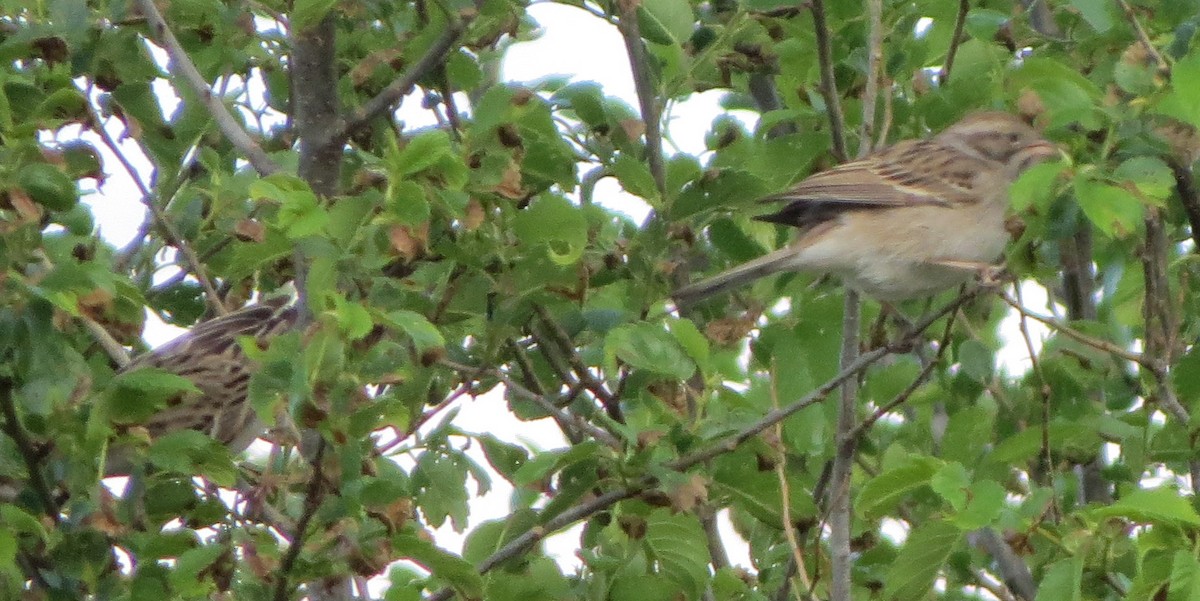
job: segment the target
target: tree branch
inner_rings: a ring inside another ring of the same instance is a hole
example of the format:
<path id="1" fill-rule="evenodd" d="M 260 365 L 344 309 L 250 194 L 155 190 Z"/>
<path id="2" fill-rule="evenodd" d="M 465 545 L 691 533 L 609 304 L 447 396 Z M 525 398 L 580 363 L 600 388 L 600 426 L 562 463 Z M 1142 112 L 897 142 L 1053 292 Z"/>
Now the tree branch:
<path id="1" fill-rule="evenodd" d="M 660 197 L 666 197 L 665 173 L 662 154 L 661 109 L 658 103 L 658 91 L 654 84 L 638 23 L 637 8 L 641 3 L 634 0 L 615 0 L 619 18 L 617 26 L 624 40 L 627 51 L 640 108 L 641 116 L 645 126 L 646 152 L 646 160 Z"/>
<path id="2" fill-rule="evenodd" d="M 211 89 L 174 36 L 152 0 L 134 0 L 149 24 L 154 41 L 165 50 L 170 59 L 171 70 L 174 75 L 181 78 L 205 106 L 226 139 L 245 156 L 255 170 L 264 176 L 277 172 L 281 169 L 247 133 Z"/>
<path id="3" fill-rule="evenodd" d="M 969 10 L 969 0 L 959 0 L 959 6 L 949 47 L 947 51 L 946 59 L 940 74 L 940 84 L 944 85 L 949 82 L 952 69 L 958 49 L 964 39 L 963 31 Z"/>
<path id="4" fill-rule="evenodd" d="M 4 432 L 10 437 L 22 456 L 32 487 L 42 502 L 45 514 L 57 525 L 60 520 L 60 509 L 40 468 L 41 459 L 21 424 L 16 409 L 12 381 L 6 377 L 0 377 L 0 410 L 4 417 Z"/>
<path id="5" fill-rule="evenodd" d="M 303 511 L 296 523 L 296 529 L 291 538 L 291 543 L 280 564 L 278 580 L 273 597 L 274 601 L 287 601 L 289 596 L 289 576 L 302 549 L 306 531 L 321 502 L 321 491 L 323 480 L 323 459 L 326 446 L 326 441 L 322 438 L 318 446 L 312 462 L 313 470 L 305 495 Z"/>
<path id="6" fill-rule="evenodd" d="M 821 92 L 826 104 L 826 108 L 831 127 L 832 151 L 838 162 L 845 162 L 849 157 L 846 145 L 844 131 L 844 119 L 840 105 L 840 96 L 838 92 L 834 72 L 830 36 L 826 20 L 823 0 L 811 0 L 821 80 Z"/>
<path id="7" fill-rule="evenodd" d="M 483 374 L 493 377 L 503 383 L 508 390 L 521 397 L 533 402 L 561 423 L 568 424 L 586 433 L 607 446 L 618 450 L 623 448 L 623 443 L 614 435 L 584 420 L 561 409 L 545 395 L 536 394 L 500 370 L 481 369 L 457 363 L 448 359 L 442 359 L 441 364 L 460 373 L 464 377 L 474 379 Z"/>
<path id="8" fill-rule="evenodd" d="M 136 169 L 124 154 L 104 127 L 94 106 L 88 102 L 88 109 L 96 127 L 92 130 L 97 133 L 105 144 L 113 153 L 141 193 L 141 202 L 150 212 L 154 223 L 162 232 L 167 242 L 182 254 L 189 271 L 197 279 L 205 293 L 205 301 L 218 317 L 229 313 L 208 275 L 204 263 L 178 232 L 168 218 L 164 210 L 154 202 L 155 195 L 142 179 Z"/>
<path id="9" fill-rule="evenodd" d="M 458 19 L 447 25 L 442 33 L 418 60 L 398 78 L 365 104 L 354 111 L 332 129 L 328 140 L 345 140 L 355 131 L 386 112 L 412 90 L 416 83 L 431 72 L 445 61 L 476 14 L 461 14 Z M 481 9 L 484 0 L 474 0 L 475 13 Z"/>

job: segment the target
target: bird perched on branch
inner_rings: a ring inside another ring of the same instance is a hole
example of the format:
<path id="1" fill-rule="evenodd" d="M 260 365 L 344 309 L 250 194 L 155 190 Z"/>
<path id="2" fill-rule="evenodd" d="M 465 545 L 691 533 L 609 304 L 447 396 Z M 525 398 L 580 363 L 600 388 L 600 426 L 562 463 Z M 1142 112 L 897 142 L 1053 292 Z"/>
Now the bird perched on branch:
<path id="1" fill-rule="evenodd" d="M 840 277 L 848 286 L 878 300 L 889 302 L 928 296 L 962 283 L 999 258 L 1009 237 L 1005 224 L 1009 186 L 1028 168 L 1061 152 L 1019 117 L 999 112 L 982 112 L 968 116 L 929 140 L 905 140 L 860 159 L 811 176 L 786 191 L 763 200 L 787 202 L 779 211 L 756 219 L 795 227 L 800 230 L 793 244 L 673 292 L 677 307 L 685 307 L 773 273 L 791 271 L 830 273 Z"/>
<path id="2" fill-rule="evenodd" d="M 168 343 L 137 357 L 120 371 L 127 372 L 146 367 L 158 368 L 189 380 L 201 391 L 175 399 L 151 417 L 144 425 L 152 439 L 180 430 L 191 429 L 205 433 L 226 446 L 235 454 L 242 452 L 263 432 L 264 427 L 247 400 L 249 381 L 256 367 L 245 355 L 238 340 L 243 337 L 251 337 L 264 347 L 271 338 L 288 330 L 297 322 L 298 309 L 287 305 L 287 297 L 265 301 L 201 323 Z M 127 474 L 131 468 L 130 459 L 118 448 L 110 451 L 105 470 L 107 476 Z"/>

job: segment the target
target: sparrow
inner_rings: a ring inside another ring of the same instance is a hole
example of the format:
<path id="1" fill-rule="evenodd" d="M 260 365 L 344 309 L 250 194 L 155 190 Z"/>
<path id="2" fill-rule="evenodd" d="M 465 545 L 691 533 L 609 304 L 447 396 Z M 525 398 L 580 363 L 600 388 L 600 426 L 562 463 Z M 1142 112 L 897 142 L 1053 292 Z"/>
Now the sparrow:
<path id="1" fill-rule="evenodd" d="M 767 275 L 789 271 L 832 274 L 865 295 L 887 303 L 929 296 L 964 282 L 999 258 L 1009 238 L 1005 224 L 1009 187 L 1028 167 L 1061 154 L 1059 150 L 1022 119 L 1004 112 L 981 112 L 969 115 L 930 139 L 902 141 L 856 160 L 808 177 L 784 192 L 765 198 L 763 202 L 786 201 L 782 209 L 755 219 L 794 227 L 799 230 L 793 243 L 707 279 L 680 288 L 671 295 L 680 309 Z"/>
<path id="2" fill-rule="evenodd" d="M 262 302 L 201 323 L 182 335 L 151 351 L 137 357 L 119 371 L 128 372 L 147 367 L 158 368 L 190 380 L 200 391 L 174 399 L 143 424 L 152 439 L 180 430 L 191 429 L 205 433 L 226 446 L 235 454 L 241 453 L 266 429 L 247 400 L 249 381 L 257 367 L 244 354 L 238 339 L 249 336 L 264 347 L 271 338 L 293 328 L 299 311 L 283 297 Z M 127 475 L 132 467 L 132 459 L 125 448 L 111 448 L 106 461 L 105 476 Z"/>

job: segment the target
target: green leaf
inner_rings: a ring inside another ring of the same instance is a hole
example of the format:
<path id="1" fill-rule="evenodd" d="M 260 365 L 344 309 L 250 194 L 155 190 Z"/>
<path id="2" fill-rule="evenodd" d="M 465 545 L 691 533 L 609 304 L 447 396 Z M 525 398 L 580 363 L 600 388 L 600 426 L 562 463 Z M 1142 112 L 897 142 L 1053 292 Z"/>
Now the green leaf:
<path id="1" fill-rule="evenodd" d="M 627 154 L 623 153 L 616 158 L 611 167 L 614 174 L 627 192 L 645 199 L 653 206 L 658 207 L 660 200 L 657 187 L 646 163 Z"/>
<path id="2" fill-rule="evenodd" d="M 1166 599 L 1168 601 L 1195 601 L 1200 599 L 1200 563 L 1194 555 L 1186 551 L 1180 550 L 1174 554 L 1169 581 L 1168 593 Z"/>
<path id="3" fill-rule="evenodd" d="M 1176 183 L 1174 175 L 1170 167 L 1158 157 L 1140 156 L 1127 159 L 1113 171 L 1113 178 L 1118 181 L 1125 181 L 1132 185 L 1148 200 L 1159 206 L 1174 192 Z"/>
<path id="4" fill-rule="evenodd" d="M 1177 490 L 1167 487 L 1151 489 L 1138 489 L 1110 505 L 1090 510 L 1089 513 L 1097 518 L 1122 517 L 1138 523 L 1159 523 L 1177 525 L 1200 526 L 1200 517 L 1184 495 Z"/>
<path id="5" fill-rule="evenodd" d="M 682 513 L 672 514 L 668 509 L 657 509 L 647 517 L 645 543 L 660 569 L 660 573 L 676 584 L 688 599 L 697 599 L 705 588 L 709 577 L 706 538 L 698 519 L 692 515 Z"/>
<path id="6" fill-rule="evenodd" d="M 1098 33 L 1105 33 L 1112 27 L 1114 16 L 1113 11 L 1114 3 L 1104 0 L 1071 0 L 1071 5 L 1078 10 L 1080 14 L 1089 25 Z"/>
<path id="7" fill-rule="evenodd" d="M 18 171 L 17 183 L 29 196 L 33 201 L 55 211 L 65 211 L 71 209 L 78 202 L 79 194 L 75 184 L 59 167 L 45 163 L 33 163 L 22 166 Z"/>
<path id="8" fill-rule="evenodd" d="M 1082 597 L 1082 582 L 1083 556 L 1080 555 L 1062 560 L 1050 565 L 1047 569 L 1039 586 L 1035 601 L 1079 601 Z"/>
<path id="9" fill-rule="evenodd" d="M 605 340 L 605 352 L 611 364 L 613 357 L 618 358 L 634 367 L 678 379 L 686 379 L 696 371 L 696 365 L 684 351 L 676 339 L 659 325 L 650 323 L 639 323 L 618 327 L 609 332 Z"/>
<path id="10" fill-rule="evenodd" d="M 388 191 L 387 198 L 388 202 L 387 207 L 391 216 L 395 217 L 398 222 L 402 224 L 416 226 L 429 221 L 431 214 L 431 207 L 423 187 L 418 183 L 407 180 L 391 182 Z"/>
<path id="11" fill-rule="evenodd" d="M 1075 178 L 1073 183 L 1076 197 L 1083 212 L 1095 227 L 1110 238 L 1123 238 L 1137 231 L 1143 219 L 1144 211 L 1142 203 L 1128 191 L 1122 188 L 1081 175 Z"/>
<path id="12" fill-rule="evenodd" d="M 409 336 L 419 351 L 424 351 L 445 346 L 445 339 L 437 327 L 421 314 L 408 310 L 398 310 L 376 316 L 380 323 L 384 325 L 403 332 Z"/>
<path id="13" fill-rule="evenodd" d="M 975 339 L 969 339 L 962 342 L 957 349 L 957 358 L 963 373 L 977 382 L 985 383 L 990 381 L 994 366 L 994 359 L 992 351 L 983 345 L 983 343 Z"/>
<path id="14" fill-rule="evenodd" d="M 1035 165 L 1024 172 L 1011 186 L 1009 192 L 1010 203 L 1015 212 L 1020 213 L 1031 208 L 1043 214 L 1048 211 L 1058 189 L 1057 180 L 1067 167 L 1066 163 L 1062 161 L 1054 161 Z"/>
<path id="15" fill-rule="evenodd" d="M 587 222 L 582 211 L 565 198 L 551 194 L 543 194 L 527 209 L 518 213 L 514 225 L 516 234 L 523 244 L 544 246 L 551 260 L 558 265 L 573 265 L 580 259 L 587 243 Z"/>
<path id="16" fill-rule="evenodd" d="M 954 525 L 944 521 L 935 520 L 924 523 L 913 530 L 888 571 L 882 597 L 899 601 L 913 601 L 927 597 L 944 563 L 961 537 L 961 531 Z"/>
<path id="17" fill-rule="evenodd" d="M 143 367 L 119 374 L 109 383 L 105 406 L 108 417 L 112 422 L 120 424 L 142 423 L 173 399 L 187 394 L 199 394 L 200 390 L 190 380 L 156 367 Z"/>
<path id="18" fill-rule="evenodd" d="M 668 329 L 688 355 L 703 371 L 709 365 L 710 351 L 708 338 L 699 330 L 694 322 L 685 319 L 683 320 L 668 320 L 667 325 Z"/>
<path id="19" fill-rule="evenodd" d="M 154 440 L 147 454 L 152 463 L 162 469 L 182 474 L 202 475 L 221 486 L 232 487 L 236 480 L 236 471 L 233 463 L 234 458 L 229 449 L 204 433 L 190 429 L 171 432 Z"/>
<path id="20" fill-rule="evenodd" d="M 658 44 L 680 44 L 690 38 L 695 22 L 695 16 L 690 3 L 685 0 L 643 0 L 639 5 L 638 15 L 639 23 L 643 28 L 642 33 L 645 38 Z"/>
<path id="21" fill-rule="evenodd" d="M 429 130 L 409 139 L 395 160 L 395 176 L 398 176 L 398 181 L 402 181 L 436 165 L 445 158 L 451 158 L 455 156 L 451 141 L 447 132 L 440 130 Z"/>
<path id="22" fill-rule="evenodd" d="M 335 311 L 339 328 L 349 341 L 359 340 L 366 336 L 372 329 L 374 324 L 368 309 L 359 303 L 351 302 L 340 296 L 334 296 Z"/>
<path id="23" fill-rule="evenodd" d="M 948 502 L 956 510 L 961 510 L 966 506 L 968 498 L 968 490 L 970 486 L 970 476 L 964 466 L 958 463 L 946 463 L 930 479 L 929 484 L 934 491 Z"/>
<path id="24" fill-rule="evenodd" d="M 220 544 L 211 544 L 188 550 L 180 555 L 174 570 L 170 571 L 170 580 L 177 592 L 183 592 L 188 595 L 204 592 L 213 585 L 200 582 L 202 578 L 208 578 L 212 576 L 202 575 L 203 571 L 215 563 L 228 550 Z"/>
<path id="25" fill-rule="evenodd" d="M 982 480 L 971 484 L 969 491 L 967 507 L 953 517 L 952 521 L 963 530 L 974 530 L 991 524 L 998 518 L 1005 507 L 1005 501 L 1007 493 L 997 482 L 990 480 Z"/>
<path id="26" fill-rule="evenodd" d="M 336 0 L 295 0 L 292 5 L 291 20 L 291 29 L 296 32 L 302 32 L 320 23 L 336 3 Z"/>
<path id="27" fill-rule="evenodd" d="M 1200 128 L 1200 47 L 1194 46 L 1190 54 L 1173 65 L 1171 71 L 1171 90 L 1156 107 L 1157 112 L 1170 116 Z"/>
<path id="28" fill-rule="evenodd" d="M 893 509 L 900 501 L 912 491 L 927 484 L 942 466 L 941 462 L 931 457 L 921 456 L 908 457 L 902 464 L 878 474 L 865 484 L 855 503 L 856 510 L 868 519 L 876 519 L 883 516 Z"/>
<path id="29" fill-rule="evenodd" d="M 968 13 L 964 27 L 971 37 L 977 39 L 993 39 L 1003 26 L 1007 25 L 1012 19 L 1011 15 L 991 9 L 973 8 Z"/>

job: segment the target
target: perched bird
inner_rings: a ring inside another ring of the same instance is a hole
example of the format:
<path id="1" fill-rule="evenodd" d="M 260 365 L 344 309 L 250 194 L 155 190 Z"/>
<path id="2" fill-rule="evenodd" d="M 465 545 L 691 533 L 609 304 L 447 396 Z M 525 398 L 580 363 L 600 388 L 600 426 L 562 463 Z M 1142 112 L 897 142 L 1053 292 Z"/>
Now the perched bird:
<path id="1" fill-rule="evenodd" d="M 192 393 L 173 400 L 144 424 L 153 439 L 185 428 L 201 431 L 228 447 L 235 454 L 244 451 L 263 431 L 264 427 L 247 401 L 249 380 L 255 368 L 242 350 L 239 339 L 248 335 L 264 346 L 274 336 L 287 331 L 295 324 L 298 313 L 296 307 L 286 305 L 286 297 L 262 302 L 199 324 L 175 339 L 134 359 L 121 372 L 127 372 L 146 367 L 155 367 L 188 379 L 199 389 L 200 394 Z M 122 448 L 110 449 L 105 471 L 107 476 L 128 474 L 132 466 Z"/>
<path id="2" fill-rule="evenodd" d="M 1059 150 L 1018 117 L 1002 112 L 982 112 L 968 116 L 930 139 L 905 141 L 815 175 L 764 201 L 788 201 L 781 210 L 756 219 L 796 227 L 800 231 L 792 244 L 674 292 L 677 307 L 685 307 L 767 275 L 788 270 L 838 275 L 849 286 L 880 301 L 889 302 L 928 296 L 961 283 L 999 258 L 1009 237 L 1005 224 L 1009 186 L 1026 168 L 1059 154 Z"/>

